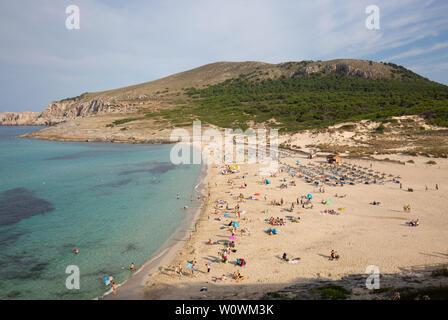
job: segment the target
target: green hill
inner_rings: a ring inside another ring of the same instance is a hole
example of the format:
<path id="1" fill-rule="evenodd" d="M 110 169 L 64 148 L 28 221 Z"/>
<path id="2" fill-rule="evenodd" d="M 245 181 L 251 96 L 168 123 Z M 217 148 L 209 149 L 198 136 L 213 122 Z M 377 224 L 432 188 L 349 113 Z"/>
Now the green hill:
<path id="1" fill-rule="evenodd" d="M 380 120 L 393 116 L 408 115 L 419 115 L 425 118 L 429 124 L 448 127 L 448 87 L 429 80 L 401 66 L 391 63 L 385 63 L 362 60 L 338 59 L 326 61 L 307 61 L 272 64 L 260 62 L 219 62 L 210 64 L 153 81 L 107 91 L 85 93 L 77 97 L 61 100 L 43 113 L 52 120 L 53 111 L 60 108 L 58 122 L 63 121 L 61 115 L 70 114 L 74 117 L 87 109 L 95 113 L 96 108 L 87 108 L 86 106 L 106 105 L 122 111 L 123 118 L 108 126 L 113 126 L 139 120 L 144 116 L 165 127 L 189 126 L 195 118 L 220 127 L 237 128 L 245 128 L 249 126 L 266 125 L 279 128 L 283 131 L 295 131 L 303 129 L 323 127 L 340 122 L 365 119 Z"/>
<path id="2" fill-rule="evenodd" d="M 264 123 L 287 132 L 318 127 L 326 127 L 335 123 L 354 120 L 370 119 L 377 120 L 385 119 L 391 116 L 410 115 L 422 115 L 430 125 L 448 126 L 448 87 L 422 77 L 403 67 L 390 63 L 386 64 L 357 60 L 334 60 L 325 62 L 292 62 L 275 65 L 256 66 L 253 70 L 208 86 L 184 88 L 180 98 L 175 99 L 164 97 L 171 107 L 148 113 L 147 117 L 167 121 L 176 126 L 189 125 L 194 118 L 221 127 L 235 127 L 244 128 L 251 124 Z"/>

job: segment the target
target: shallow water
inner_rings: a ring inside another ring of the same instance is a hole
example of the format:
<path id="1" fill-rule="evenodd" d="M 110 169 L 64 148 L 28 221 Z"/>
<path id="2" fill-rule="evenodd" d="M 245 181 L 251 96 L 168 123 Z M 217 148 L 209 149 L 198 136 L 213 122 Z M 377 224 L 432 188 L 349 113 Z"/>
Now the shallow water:
<path id="1" fill-rule="evenodd" d="M 120 283 L 131 277 L 129 266 L 133 261 L 138 268 L 153 255 L 174 232 L 186 216 L 183 206 L 190 203 L 190 198 L 199 179 L 201 169 L 199 165 L 173 166 L 169 160 L 170 145 L 148 145 L 54 142 L 19 138 L 16 136 L 38 129 L 27 127 L 0 127 L 0 299 L 87 299 L 100 296 L 108 289 L 104 282 L 104 276 L 111 275 Z M 68 290 L 65 285 L 68 276 L 65 272 L 68 265 L 77 265 L 80 270 L 80 290 Z M 72 253 L 75 248 L 79 249 L 79 255 Z M 177 193 L 181 194 L 181 200 L 176 200 Z"/>

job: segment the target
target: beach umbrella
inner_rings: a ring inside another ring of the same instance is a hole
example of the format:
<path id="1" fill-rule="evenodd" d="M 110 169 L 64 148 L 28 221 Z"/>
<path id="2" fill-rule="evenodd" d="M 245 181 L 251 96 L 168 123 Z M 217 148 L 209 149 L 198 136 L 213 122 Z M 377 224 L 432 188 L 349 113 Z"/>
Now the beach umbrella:
<path id="1" fill-rule="evenodd" d="M 236 237 L 234 236 L 229 236 L 229 239 L 234 241 L 235 239 L 236 241 Z"/>
<path id="2" fill-rule="evenodd" d="M 239 227 L 239 224 L 238 223 L 234 221 L 233 223 L 233 227 Z"/>

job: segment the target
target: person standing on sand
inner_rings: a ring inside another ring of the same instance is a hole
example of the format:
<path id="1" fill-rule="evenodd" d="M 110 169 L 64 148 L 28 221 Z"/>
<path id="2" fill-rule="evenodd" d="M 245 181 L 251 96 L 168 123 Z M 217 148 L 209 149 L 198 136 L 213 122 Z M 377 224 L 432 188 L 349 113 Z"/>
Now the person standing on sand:
<path id="1" fill-rule="evenodd" d="M 436 190 L 439 190 L 438 184 L 436 184 L 435 187 Z"/>
<path id="2" fill-rule="evenodd" d="M 112 285 L 113 294 L 116 295 L 117 288 L 115 282 L 113 282 Z"/>

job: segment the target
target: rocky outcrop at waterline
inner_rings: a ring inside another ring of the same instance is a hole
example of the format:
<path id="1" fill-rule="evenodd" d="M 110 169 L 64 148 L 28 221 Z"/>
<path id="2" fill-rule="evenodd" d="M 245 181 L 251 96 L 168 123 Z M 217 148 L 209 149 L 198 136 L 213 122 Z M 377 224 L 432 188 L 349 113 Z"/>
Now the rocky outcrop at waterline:
<path id="1" fill-rule="evenodd" d="M 7 126 L 27 126 L 40 125 L 37 120 L 41 112 L 34 112 L 27 111 L 19 113 L 11 112 L 0 113 L 0 125 Z"/>
<path id="2" fill-rule="evenodd" d="M 33 112 L 27 111 L 19 113 L 11 112 L 0 113 L 0 125 L 5 126 L 50 126 L 78 118 L 82 118 L 98 114 L 113 113 L 125 113 L 130 111 L 128 107 L 97 99 L 88 101 L 80 101 L 77 99 L 68 99 L 50 103 L 44 111 L 40 112 Z"/>

